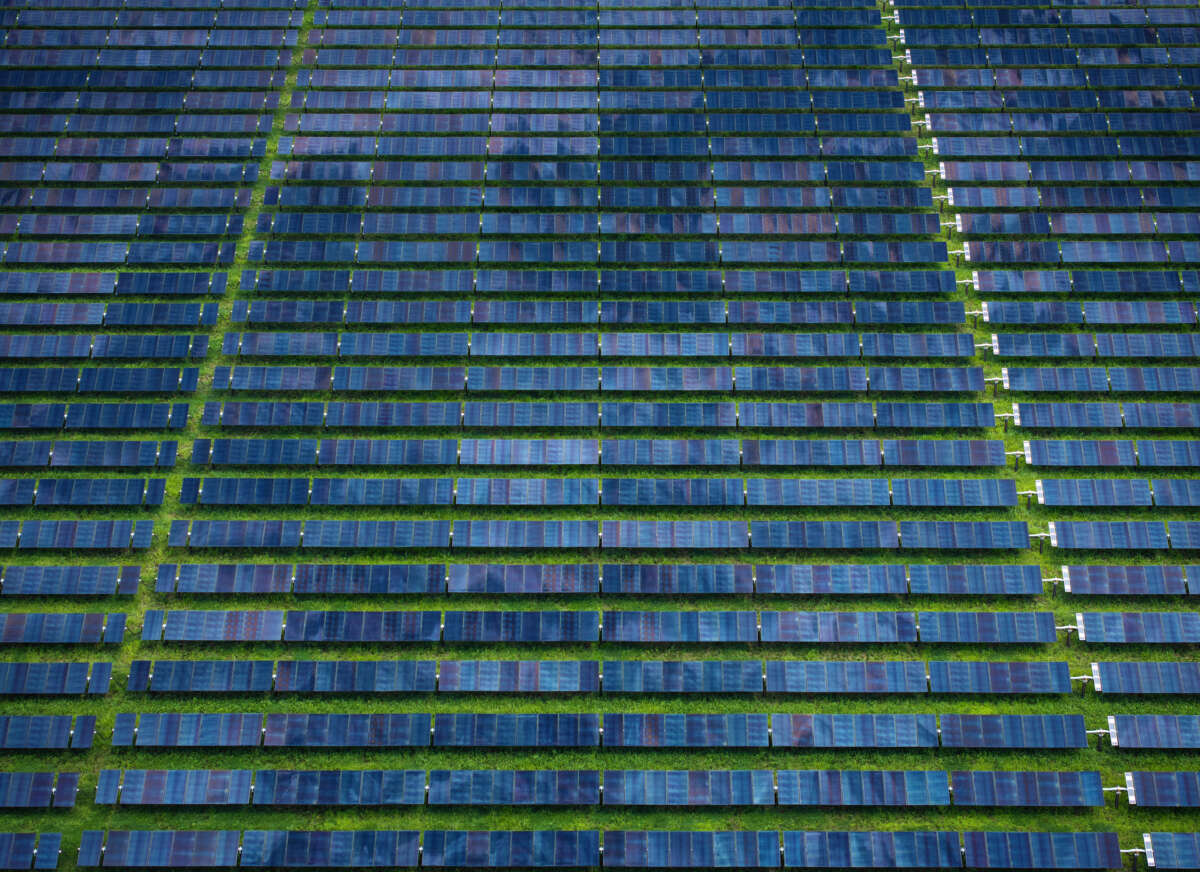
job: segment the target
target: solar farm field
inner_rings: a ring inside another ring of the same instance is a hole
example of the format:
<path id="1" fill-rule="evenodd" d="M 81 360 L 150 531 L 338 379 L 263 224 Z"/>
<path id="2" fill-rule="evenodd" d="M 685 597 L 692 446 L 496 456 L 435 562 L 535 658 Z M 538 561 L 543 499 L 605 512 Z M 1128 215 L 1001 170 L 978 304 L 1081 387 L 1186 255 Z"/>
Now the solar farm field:
<path id="1" fill-rule="evenodd" d="M 0 0 L 0 869 L 188 868 L 1200 870 L 1200 55 L 1200 5 L 1173 0 L 263 0 Z"/>

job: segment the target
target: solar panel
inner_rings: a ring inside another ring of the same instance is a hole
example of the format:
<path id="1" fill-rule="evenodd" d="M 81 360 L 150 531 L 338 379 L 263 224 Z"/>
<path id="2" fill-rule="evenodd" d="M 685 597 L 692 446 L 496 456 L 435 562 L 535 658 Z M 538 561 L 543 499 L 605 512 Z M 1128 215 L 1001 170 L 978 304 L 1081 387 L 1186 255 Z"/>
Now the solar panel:
<path id="1" fill-rule="evenodd" d="M 605 611 L 602 620 L 604 641 L 622 643 L 702 643 L 717 644 L 758 642 L 757 615 L 752 611 Z"/>
<path id="2" fill-rule="evenodd" d="M 594 714 L 439 714 L 436 718 L 432 735 L 433 747 L 598 747 L 600 743 L 600 718 Z"/>
<path id="3" fill-rule="evenodd" d="M 786 661 L 768 660 L 766 664 L 766 692 L 788 694 L 925 694 L 928 688 L 924 664 L 918 661 Z"/>
<path id="4" fill-rule="evenodd" d="M 763 689 L 763 677 L 761 661 L 627 661 L 613 660 L 603 662 L 603 692 L 608 693 L 687 693 L 726 694 L 761 693 Z"/>
<path id="5" fill-rule="evenodd" d="M 266 770 L 254 771 L 253 804 L 257 806 L 402 806 L 423 804 L 425 799 L 426 773 L 422 770 Z"/>
<path id="6" fill-rule="evenodd" d="M 130 675 L 126 690 L 177 693 L 206 693 L 265 692 L 272 690 L 273 662 L 244 660 L 232 661 L 179 661 L 161 660 L 154 662 L 135 659 L 130 666 Z"/>
<path id="7" fill-rule="evenodd" d="M 854 643 L 913 642 L 917 640 L 916 624 L 912 612 L 787 612 L 765 611 L 761 613 L 762 629 L 762 641 L 766 643 L 788 642 L 829 643 L 841 644 Z"/>
<path id="8" fill-rule="evenodd" d="M 748 594 L 754 591 L 755 585 L 752 567 L 742 564 L 605 564 L 600 569 L 600 583 L 604 593 L 637 595 L 712 594 Z"/>
<path id="9" fill-rule="evenodd" d="M 1165 549 L 1167 545 L 1166 525 L 1162 522 L 1118 522 L 1054 521 L 1049 524 L 1051 546 L 1067 549 L 1109 550 L 1152 549 Z"/>
<path id="10" fill-rule="evenodd" d="M 779 836 L 777 832 L 749 831 L 697 832 L 673 831 L 606 831 L 604 841 L 605 864 L 618 868 L 710 868 L 729 866 L 743 869 L 777 867 L 779 863 Z"/>
<path id="11" fill-rule="evenodd" d="M 1189 612 L 1083 612 L 1076 615 L 1078 631 L 1081 641 L 1099 644 L 1190 644 L 1192 639 L 1200 639 L 1200 615 Z"/>
<path id="12" fill-rule="evenodd" d="M 1097 807 L 1105 804 L 1100 773 L 1095 771 L 1070 772 L 998 771 L 951 771 L 950 776 L 955 806 L 1009 807 L 1014 806 L 1045 807 Z"/>
<path id="13" fill-rule="evenodd" d="M 499 693 L 565 693 L 598 692 L 600 688 L 600 665 L 594 661 L 452 661 L 442 660 L 436 686 L 439 692 Z"/>
<path id="14" fill-rule="evenodd" d="M 429 775 L 429 805 L 444 805 L 520 806 L 525 805 L 552 806 L 599 805 L 601 797 L 599 771 L 519 770 L 433 770 Z M 419 774 L 424 781 L 424 771 Z"/>
<path id="15" fill-rule="evenodd" d="M 110 802 L 118 802 L 122 805 L 165 805 L 169 806 L 192 805 L 248 805 L 250 801 L 252 772 L 248 770 L 159 770 L 129 769 L 125 770 L 104 770 L 101 775 L 102 782 L 107 776 L 120 778 L 119 801 L 113 793 Z"/>
<path id="16" fill-rule="evenodd" d="M 1153 694 L 1200 694 L 1200 664 L 1192 662 L 1100 662 L 1092 664 L 1093 686 L 1097 693 L 1146 695 Z"/>
<path id="17" fill-rule="evenodd" d="M 999 694 L 1057 694 L 1072 693 L 1069 665 L 1065 662 L 1009 662 L 931 661 L 929 665 L 930 689 L 932 693 Z"/>
<path id="18" fill-rule="evenodd" d="M 771 717 L 771 740 L 774 747 L 801 747 L 838 749 L 855 748 L 903 748 L 938 747 L 937 721 L 935 715 L 853 715 L 849 714 L 777 715 Z"/>
<path id="19" fill-rule="evenodd" d="M 1200 837 L 1195 833 L 1178 833 L 1152 832 L 1144 834 L 1144 841 L 1148 867 L 1166 869 L 1191 869 L 1200 868 Z"/>
<path id="20" fill-rule="evenodd" d="M 1057 640 L 1053 612 L 1002 612 L 998 611 L 980 612 L 922 611 L 916 615 L 921 641 L 925 643 L 1026 644 L 1052 643 Z"/>
<path id="21" fill-rule="evenodd" d="M 28 808 L 74 807 L 78 783 L 78 775 L 74 773 L 34 772 L 8 772 L 0 774 L 0 807 L 7 809 Z"/>
<path id="22" fill-rule="evenodd" d="M 351 661 L 327 660 L 285 660 L 279 662 L 274 673 L 274 690 L 280 693 L 431 693 L 437 688 L 437 663 L 431 660 Z"/>
<path id="23" fill-rule="evenodd" d="M 438 564 L 298 564 L 294 569 L 296 594 L 435 594 L 445 591 L 446 566 Z M 283 566 L 282 570 L 287 571 L 287 578 L 291 577 L 291 566 Z M 181 582 L 184 575 L 181 568 Z"/>
<path id="24" fill-rule="evenodd" d="M 1064 593 L 1087 596 L 1181 595 L 1187 592 L 1183 567 L 1167 565 L 1128 566 L 1108 565 L 1072 565 L 1062 567 L 1063 587 Z"/>
<path id="25" fill-rule="evenodd" d="M 112 746 L 165 747 L 256 747 L 261 743 L 262 715 L 237 713 L 223 714 L 192 713 L 142 714 L 120 713 L 116 716 L 112 738 Z"/>
<path id="26" fill-rule="evenodd" d="M 1040 566 L 999 564 L 981 565 L 959 565 L 913 564 L 908 566 L 910 592 L 915 595 L 951 595 L 964 596 L 985 595 L 989 596 L 1006 595 L 1040 596 L 1044 589 Z"/>
<path id="27" fill-rule="evenodd" d="M 414 866 L 418 863 L 420 833 L 413 831 L 314 831 L 248 830 L 242 836 L 238 862 L 240 866 L 259 867 L 277 866 L 281 862 L 293 867 L 331 867 L 335 868 L 397 866 Z"/>
<path id="28" fill-rule="evenodd" d="M 185 867 L 233 867 L 238 861 L 238 844 L 241 834 L 238 830 L 198 830 L 188 831 L 166 830 L 110 830 L 103 834 L 104 848 L 102 857 L 97 844 L 94 855 L 88 850 L 81 846 L 79 866 L 98 866 L 102 863 L 134 867 L 138 866 L 171 865 Z"/>
<path id="29" fill-rule="evenodd" d="M 1200 772 L 1164 772 L 1134 771 L 1125 773 L 1127 796 L 1130 805 L 1149 807 L 1190 808 L 1200 805 Z"/>
<path id="30" fill-rule="evenodd" d="M 972 715 L 944 714 L 939 716 L 942 746 L 958 748 L 1025 749 L 1075 749 L 1087 747 L 1087 738 L 1082 715 Z"/>
<path id="31" fill-rule="evenodd" d="M 774 772 L 761 770 L 673 770 L 667 771 L 645 770 L 609 770 L 604 772 L 603 804 L 618 806 L 752 806 L 775 804 Z"/>
<path id="32" fill-rule="evenodd" d="M 756 593 L 786 595 L 878 595 L 889 594 L 902 595 L 907 592 L 907 581 L 903 565 L 856 565 L 852 564 L 820 565 L 760 564 L 755 567 L 754 584 Z"/>
<path id="33" fill-rule="evenodd" d="M 441 613 L 437 611 L 351 611 L 329 610 L 289 610 L 281 628 L 283 641 L 288 643 L 437 642 L 441 637 Z"/>
<path id="34" fill-rule="evenodd" d="M 851 806 L 950 806 L 950 797 L 946 771 L 907 771 L 787 770 L 780 770 L 777 774 L 780 805 Z"/>
<path id="35" fill-rule="evenodd" d="M 962 862 L 958 833 L 945 831 L 878 832 L 872 831 L 844 832 L 784 831 L 783 836 L 783 864 L 788 867 L 811 868 L 843 868 L 861 865 L 872 868 L 960 868 Z"/>
<path id="36" fill-rule="evenodd" d="M 252 716 L 256 719 L 253 745 L 261 744 L 265 747 L 334 747 L 351 748 L 374 747 L 390 748 L 405 747 L 428 747 L 432 715 L 427 714 L 268 714 L 263 722 L 261 715 Z"/>
<path id="37" fill-rule="evenodd" d="M 463 831 L 426 830 L 423 837 L 420 856 L 422 865 L 437 868 L 459 868 L 463 867 L 508 868 L 552 863 L 567 868 L 598 866 L 600 855 L 600 834 L 596 831 Z M 412 863 L 406 865 L 416 865 L 415 852 Z"/>
<path id="38" fill-rule="evenodd" d="M 680 714 L 622 714 L 606 713 L 603 717 L 603 743 L 605 747 L 646 748 L 766 748 L 769 743 L 768 719 L 766 714 L 720 715 Z"/>
<path id="39" fill-rule="evenodd" d="M 963 835 L 965 849 L 964 862 L 972 868 L 1004 869 L 1037 867 L 1043 869 L 1121 869 L 1122 860 L 1116 832 L 989 832 L 967 831 Z"/>

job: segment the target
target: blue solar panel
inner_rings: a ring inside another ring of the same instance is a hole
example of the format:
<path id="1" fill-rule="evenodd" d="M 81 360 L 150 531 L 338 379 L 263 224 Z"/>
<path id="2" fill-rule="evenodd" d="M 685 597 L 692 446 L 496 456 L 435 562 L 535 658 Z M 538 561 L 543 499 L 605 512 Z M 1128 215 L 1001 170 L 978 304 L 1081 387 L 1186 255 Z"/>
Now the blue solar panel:
<path id="1" fill-rule="evenodd" d="M 272 689 L 273 661 L 253 660 L 222 661 L 159 660 L 155 662 L 136 660 L 131 663 L 127 690 L 175 693 L 204 693 L 267 692 Z"/>
<path id="2" fill-rule="evenodd" d="M 706 693 L 715 694 L 746 693 L 761 693 L 763 689 L 762 667 L 759 661 L 604 661 L 604 693 Z"/>
<path id="3" fill-rule="evenodd" d="M 974 549 L 1005 549 L 1029 547 L 1029 536 L 1026 522 L 940 521 L 921 522 L 915 521 L 902 521 L 899 525 L 900 541 L 903 548 Z"/>
<path id="4" fill-rule="evenodd" d="M 752 643 L 758 641 L 757 615 L 751 611 L 605 611 L 603 618 L 603 638 L 606 642 L 629 643 Z"/>
<path id="5" fill-rule="evenodd" d="M 717 594 L 748 594 L 754 591 L 753 573 L 750 566 L 742 564 L 606 564 L 601 568 L 602 588 L 605 593 L 638 595 Z"/>
<path id="6" fill-rule="evenodd" d="M 291 610 L 286 613 L 286 620 L 282 629 L 283 641 L 291 643 L 436 642 L 441 638 L 441 613 L 437 611 L 349 611 Z"/>
<path id="7" fill-rule="evenodd" d="M 753 506 L 772 506 L 785 505 L 808 506 L 889 506 L 887 480 L 881 479 L 752 479 L 746 481 L 746 504 Z"/>
<path id="8" fill-rule="evenodd" d="M 1015 506 L 1017 502 L 1016 482 L 1012 480 L 978 479 L 892 479 L 892 504 L 897 506 L 950 507 Z"/>
<path id="9" fill-rule="evenodd" d="M 903 565 L 807 565 L 761 564 L 755 567 L 755 591 L 760 594 L 801 595 L 827 595 L 831 594 L 862 595 L 891 594 L 902 595 L 907 592 L 907 582 Z"/>
<path id="10" fill-rule="evenodd" d="M 0 596 L 95 596 L 128 595 L 136 593 L 140 578 L 140 567 L 128 566 L 7 566 L 4 571 L 0 586 Z"/>
<path id="11" fill-rule="evenodd" d="M 741 869 L 776 867 L 779 862 L 779 837 L 777 832 L 746 831 L 728 832 L 636 831 L 606 831 L 604 862 L 616 868 L 712 868 L 726 865 Z"/>
<path id="12" fill-rule="evenodd" d="M 300 594 L 400 594 L 441 593 L 445 588 L 445 567 L 441 565 L 414 564 L 300 564 L 295 567 L 295 593 Z"/>
<path id="13" fill-rule="evenodd" d="M 348 714 L 332 715 L 310 714 L 267 714 L 264 723 L 261 715 L 254 715 L 255 723 L 254 740 L 248 744 L 258 745 L 260 741 L 259 729 L 262 728 L 261 742 L 264 747 L 425 747 L 429 745 L 431 714 Z"/>
<path id="14" fill-rule="evenodd" d="M 1114 747 L 1130 749 L 1189 749 L 1200 748 L 1200 716 L 1192 715 L 1113 715 L 1108 718 L 1109 737 Z"/>
<path id="15" fill-rule="evenodd" d="M 646 748 L 650 747 L 703 748 L 766 748 L 769 743 L 768 720 L 766 714 L 736 715 L 632 714 L 616 714 L 608 713 L 603 716 L 603 742 L 606 747 Z"/>
<path id="16" fill-rule="evenodd" d="M 1092 664 L 1093 686 L 1097 693 L 1149 695 L 1167 694 L 1172 695 L 1200 693 L 1200 664 L 1192 662 L 1100 662 Z"/>
<path id="17" fill-rule="evenodd" d="M 1116 832 L 986 832 L 968 831 L 963 834 L 965 852 L 963 859 L 967 866 L 974 868 L 1001 869 L 1032 868 L 1047 869 L 1120 869 L 1123 865 Z"/>
<path id="18" fill-rule="evenodd" d="M 942 831 L 880 832 L 863 831 L 853 832 L 787 831 L 783 833 L 783 862 L 786 867 L 811 868 L 844 868 L 861 866 L 873 868 L 960 868 L 962 863 L 958 833 Z"/>
<path id="19" fill-rule="evenodd" d="M 508 868 L 549 864 L 568 868 L 598 866 L 600 855 L 600 834 L 596 831 L 456 831 L 428 830 L 424 832 L 421 857 L 422 865 L 437 868 L 460 868 L 465 867 Z"/>
<path id="20" fill-rule="evenodd" d="M 1045 807 L 1097 807 L 1105 804 L 1100 773 L 1094 771 L 1074 772 L 986 771 L 952 771 L 950 777 L 955 806 L 1009 807 L 1014 806 Z"/>
<path id="21" fill-rule="evenodd" d="M 1144 841 L 1148 867 L 1159 869 L 1200 869 L 1200 833 L 1181 833 L 1151 832 L 1144 835 Z"/>
<path id="22" fill-rule="evenodd" d="M 499 693 L 565 693 L 598 692 L 600 688 L 600 667 L 596 661 L 505 661 L 493 660 L 471 661 L 454 661 L 442 660 L 436 686 L 439 692 Z"/>
<path id="23" fill-rule="evenodd" d="M 600 775 L 597 771 L 513 770 L 433 770 L 429 776 L 429 805 L 482 805 L 486 806 L 533 805 L 543 806 L 566 805 L 598 805 L 600 801 Z M 423 781 L 425 772 L 420 772 Z"/>
<path id="24" fill-rule="evenodd" d="M 1168 544 L 1166 526 L 1163 522 L 1110 522 L 1056 521 L 1049 524 L 1050 538 L 1052 546 L 1067 549 L 1129 550 L 1134 549 L 1166 549 Z"/>
<path id="25" fill-rule="evenodd" d="M 1084 612 L 1077 615 L 1080 639 L 1090 643 L 1107 644 L 1191 644 L 1193 639 L 1200 639 L 1200 615 L 1189 612 Z"/>
<path id="26" fill-rule="evenodd" d="M 594 714 L 439 714 L 434 722 L 433 747 L 598 747 L 600 743 L 600 719 Z"/>
<path id="27" fill-rule="evenodd" d="M 837 644 L 858 643 L 915 642 L 917 638 L 916 624 L 912 612 L 785 612 L 765 611 L 761 613 L 762 627 L 762 641 L 768 643 L 782 642 L 833 643 Z"/>
<path id="28" fill-rule="evenodd" d="M 1057 640 L 1053 612 L 965 612 L 938 611 L 916 613 L 922 643 L 945 643 L 1028 644 L 1051 643 Z"/>
<path id="29" fill-rule="evenodd" d="M 436 690 L 437 676 L 437 663 L 428 660 L 354 661 L 324 660 L 285 660 L 278 663 L 274 679 L 274 690 L 279 693 L 427 693 Z"/>
<path id="30" fill-rule="evenodd" d="M 604 773 L 604 804 L 619 806 L 734 806 L 775 805 L 774 776 L 772 772 L 760 770 L 704 771 L 609 770 Z"/>
<path id="31" fill-rule="evenodd" d="M 421 770 L 334 770 L 312 771 L 284 770 L 257 770 L 254 775 L 253 805 L 272 806 L 342 806 L 346 805 L 387 806 L 423 804 L 425 796 L 425 772 Z"/>
<path id="32" fill-rule="evenodd" d="M 951 800 L 946 771 L 901 771 L 781 770 L 777 773 L 780 805 L 851 806 L 949 806 Z"/>
<path id="33" fill-rule="evenodd" d="M 771 719 L 772 743 L 775 747 L 844 748 L 899 748 L 938 747 L 938 733 L 935 715 L 826 715 L 773 715 Z"/>
<path id="34" fill-rule="evenodd" d="M 752 521 L 750 525 L 751 543 L 756 548 L 857 549 L 890 549 L 897 548 L 899 543 L 896 522 L 886 522 Z"/>
<path id="35" fill-rule="evenodd" d="M 414 866 L 418 863 L 420 833 L 413 831 L 292 831 L 248 830 L 244 833 L 238 859 L 239 865 L 251 867 L 270 867 L 282 864 L 294 867 L 320 867 L 347 868 L 393 866 Z"/>
<path id="36" fill-rule="evenodd" d="M 250 801 L 252 773 L 248 770 L 157 770 L 129 769 L 123 771 L 106 769 L 101 775 L 102 783 L 109 774 L 120 779 L 120 805 L 248 805 Z M 109 802 L 118 802 L 115 792 L 110 794 Z"/>
<path id="37" fill-rule="evenodd" d="M 942 747 L 1008 749 L 1075 749 L 1087 747 L 1087 738 L 1082 715 L 970 715 L 940 714 L 941 739 Z"/>
<path id="38" fill-rule="evenodd" d="M 1016 595 L 1039 596 L 1044 592 L 1040 565 L 957 565 L 913 564 L 908 567 L 910 590 L 915 595 Z"/>
<path id="39" fill-rule="evenodd" d="M 1124 566 L 1092 565 L 1062 566 L 1063 588 L 1065 593 L 1076 595 L 1120 596 L 1139 595 L 1183 595 L 1187 590 L 1183 567 L 1166 565 Z"/>
<path id="40" fill-rule="evenodd" d="M 8 809 L 27 808 L 74 807 L 78 784 L 78 775 L 74 773 L 32 772 L 9 772 L 0 774 L 0 807 Z M 54 856 L 54 867 L 58 856 Z"/>
<path id="41" fill-rule="evenodd" d="M 856 661 L 782 661 L 768 660 L 766 666 L 766 692 L 792 694 L 924 694 L 928 689 L 924 664 L 918 661 L 892 661 L 888 662 Z"/>
<path id="42" fill-rule="evenodd" d="M 1067 662 L 999 662 L 931 661 L 929 665 L 930 689 L 932 693 L 1001 694 L 1062 694 L 1071 692 L 1070 671 Z"/>
<path id="43" fill-rule="evenodd" d="M 1164 772 L 1134 771 L 1125 773 L 1128 800 L 1131 805 L 1150 807 L 1163 807 L 1192 808 L 1200 806 L 1200 772 Z"/>

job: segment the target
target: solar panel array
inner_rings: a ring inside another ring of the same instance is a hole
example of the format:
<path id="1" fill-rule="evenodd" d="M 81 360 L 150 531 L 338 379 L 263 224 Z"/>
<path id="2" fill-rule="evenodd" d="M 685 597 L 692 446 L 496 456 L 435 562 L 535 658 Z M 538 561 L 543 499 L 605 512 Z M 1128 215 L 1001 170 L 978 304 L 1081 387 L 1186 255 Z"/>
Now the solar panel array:
<path id="1" fill-rule="evenodd" d="M 0 428 L 0 796 L 3 868 L 775 868 L 1120 869 L 1127 850 L 1151 867 L 1200 870 L 1198 773 L 1200 670 L 1200 438 L 1200 11 L 1192 0 L 14 0 L 0 5 Z"/>

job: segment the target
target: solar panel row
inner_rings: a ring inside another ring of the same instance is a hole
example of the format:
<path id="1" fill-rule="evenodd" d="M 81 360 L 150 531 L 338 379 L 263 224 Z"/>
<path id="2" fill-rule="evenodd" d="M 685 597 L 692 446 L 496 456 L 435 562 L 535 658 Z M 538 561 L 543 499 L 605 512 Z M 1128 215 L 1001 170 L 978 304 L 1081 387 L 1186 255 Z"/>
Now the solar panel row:
<path id="1" fill-rule="evenodd" d="M 500 806 L 540 805 L 687 806 L 813 805 L 820 806 L 950 806 L 952 796 L 955 805 L 980 806 L 1082 807 L 1104 805 L 1099 772 L 776 770 L 432 770 L 186 770 L 102 769 L 95 802 L 128 806 L 193 806 L 197 805 L 316 806 L 467 805 Z M 20 775 L 22 785 L 31 778 L 53 779 L 52 772 Z"/>
<path id="2" fill-rule="evenodd" d="M 1108 550 L 1157 549 L 1190 550 L 1196 548 L 1200 542 L 1196 535 L 1200 532 L 1200 522 L 1184 521 L 1158 522 L 1120 521 L 1111 522 L 1091 521 L 1053 521 L 1048 524 L 1051 544 L 1055 547 L 1070 549 Z"/>
<path id="3" fill-rule="evenodd" d="M 772 715 L 760 714 L 736 715 L 666 714 L 473 714 L 459 713 L 376 715 L 260 714 L 118 713 L 113 732 L 113 746 L 164 747 L 446 747 L 644 747 L 707 748 L 794 747 L 849 748 L 936 747 L 1010 749 L 1076 749 L 1088 747 L 1082 715 Z"/>
<path id="4" fill-rule="evenodd" d="M 153 535 L 154 522 L 150 520 L 137 521 L 129 520 L 106 521 L 102 520 L 24 520 L 0 520 L 0 548 L 24 550 L 71 549 L 102 549 L 106 550 L 145 549 L 150 546 Z"/>
<path id="5" fill-rule="evenodd" d="M 239 866 L 326 867 L 423 866 L 447 868 L 506 868 L 549 865 L 564 869 L 599 866 L 602 840 L 605 865 L 621 868 L 717 868 L 734 862 L 740 868 L 826 868 L 861 863 L 877 868 L 1025 868 L 1034 860 L 1040 868 L 1073 869 L 1120 869 L 1122 865 L 1116 833 L 1108 832 L 798 831 L 549 831 L 343 831 L 230 830 L 184 831 L 86 830 L 77 859 L 80 866 L 148 866 L 169 863 L 176 866 L 222 868 Z M 1155 834 L 1146 838 L 1171 845 L 1162 853 L 1175 858 L 1191 834 Z M 1166 868 L 1191 868 L 1167 862 Z"/>
<path id="6" fill-rule="evenodd" d="M 952 549 L 985 550 L 1025 548 L 1030 544 L 1026 522 L 974 521 L 846 521 L 571 521 L 453 521 L 421 521 L 284 520 L 236 521 L 172 521 L 168 542 L 170 547 L 283 549 L 310 548 L 342 549 L 435 547 L 446 548 L 605 548 L 662 549 L 694 548 L 825 549 Z M 1173 525 L 1186 530 L 1183 521 Z"/>
<path id="7" fill-rule="evenodd" d="M 179 500 L 184 504 L 227 506 L 251 505 L 378 506 L 449 505 L 618 505 L 641 506 L 675 505 L 778 506 L 1016 506 L 1017 496 L 1015 480 L 977 479 L 895 479 L 890 482 L 886 479 L 755 479 L 539 478 L 379 479 L 357 478 L 183 478 Z M 1189 483 L 1179 479 L 1180 499 L 1170 504 L 1185 506 Z M 0 503 L 6 482 L 29 482 L 29 499 L 34 501 L 33 480 L 0 480 Z M 36 496 L 40 505 L 42 484 L 65 480 L 41 480 Z M 1159 480 L 1164 492 L 1171 486 Z"/>
<path id="8" fill-rule="evenodd" d="M 619 325 L 784 324 L 963 325 L 966 321 L 965 305 L 961 302 L 938 300 L 755 301 L 751 300 L 512 300 L 488 299 L 447 301 L 370 299 L 330 300 L 313 299 L 235 300 L 232 306 L 233 324 L 377 325 L 452 324 L 615 324 Z M 44 322 L 91 326 L 118 324 L 126 326 L 213 326 L 209 314 L 212 304 L 115 304 L 31 304 L 9 303 L 0 308 L 0 322 L 18 326 Z"/>
<path id="9" fill-rule="evenodd" d="M 213 390 L 264 392 L 461 392 L 543 392 L 756 393 L 894 392 L 911 393 L 979 392 L 984 388 L 982 367 L 838 367 L 834 366 L 812 367 L 590 367 L 561 365 L 542 367 L 439 367 L 219 366 L 214 370 Z M 62 370 L 62 384 L 35 383 L 25 387 L 25 377 L 53 375 L 61 371 L 42 368 L 4 371 L 14 374 L 11 388 L 0 379 L 0 390 L 43 392 L 58 390 L 88 390 L 136 391 L 140 386 L 118 378 L 122 372 L 145 373 L 148 380 L 158 373 L 164 376 L 145 389 L 162 392 L 178 382 L 180 390 L 195 390 L 194 370 L 164 370 L 134 370 L 85 369 L 77 380 L 77 370 Z"/>
<path id="10" fill-rule="evenodd" d="M 526 357 L 568 360 L 594 358 L 662 357 L 667 358 L 719 357 L 922 358 L 974 358 L 973 337 L 964 333 L 805 333 L 783 332 L 753 333 L 631 333 L 569 333 L 553 332 L 396 333 L 280 332 L 225 333 L 222 354 L 235 357 L 406 358 L 446 357 L 489 358 Z M 14 337 L 11 356 L 75 357 L 78 346 L 95 356 L 88 337 L 70 336 L 70 345 L 56 337 Z M 160 356 L 187 341 L 187 337 L 172 337 L 169 349 L 164 341 L 148 348 L 146 356 Z"/>
<path id="11" fill-rule="evenodd" d="M 860 611 L 603 611 L 574 610 L 464 611 L 173 610 L 147 610 L 141 641 L 193 642 L 202 641 L 367 642 L 450 642 L 558 643 L 567 642 L 660 643 L 893 643 L 910 642 L 939 643 L 1034 644 L 1053 643 L 1057 638 L 1052 612 Z M 1190 624 L 1185 613 L 1157 613 Z M 26 616 L 9 614 L 6 623 L 13 624 Z M 1081 637 L 1092 635 L 1081 629 Z"/>
<path id="12" fill-rule="evenodd" d="M 838 564 L 420 564 L 259 564 L 159 563 L 155 592 L 175 594 L 238 593 L 358 594 L 540 594 L 673 595 L 677 594 L 842 595 L 943 595 L 1038 596 L 1045 590 L 1039 565 L 1006 564 Z M 1184 593 L 1182 568 L 1178 568 L 1179 586 L 1171 593 Z M 1063 582 L 1069 593 L 1079 592 L 1078 586 Z"/>
<path id="13" fill-rule="evenodd" d="M 751 401 L 573 401 L 532 399 L 519 401 L 310 402 L 294 401 L 234 401 L 205 404 L 202 424 L 227 428 L 313 428 L 336 429 L 377 427 L 450 428 L 511 428 L 515 427 L 700 429 L 763 428 L 822 429 L 826 428 L 969 429 L 994 426 L 995 415 L 992 403 L 929 402 Z M 887 464 L 1002 465 L 1002 442 L 975 440 L 955 441 L 880 439 Z M 232 442 L 227 439 L 197 439 L 194 450 L 200 463 L 211 448 Z M 316 441 L 290 440 L 303 453 L 294 462 L 313 463 Z M 321 440 L 320 463 L 331 463 L 337 443 L 349 445 L 352 440 Z M 405 444 L 402 440 L 355 440 L 364 445 Z M 622 453 L 633 441 L 611 442 L 609 448 Z M 834 446 L 864 444 L 859 440 L 829 440 Z M 490 444 L 500 441 L 466 439 L 463 445 Z M 269 456 L 240 463 L 270 463 Z M 908 462 L 892 459 L 908 450 Z M 279 440 L 257 440 L 266 447 Z M 468 458 L 464 462 L 490 462 Z"/>
<path id="14" fill-rule="evenodd" d="M 754 660 L 671 661 L 513 660 L 394 660 L 158 660 L 133 660 L 126 689 L 131 692 L 174 693 L 468 693 L 767 694 L 1056 694 L 1072 692 L 1067 662 L 890 661 L 766 661 Z M 1136 674 L 1121 686 L 1115 675 L 1095 685 L 1098 691 L 1119 693 L 1190 692 L 1197 679 L 1192 664 L 1164 664 L 1163 678 L 1150 675 L 1149 664 L 1093 664 L 1093 668 L 1144 666 L 1143 681 L 1133 689 L 1125 689 Z M 1154 680 L 1174 680 L 1170 690 L 1159 691 Z"/>
<path id="15" fill-rule="evenodd" d="M 0 694 L 9 695 L 47 696 L 52 695 L 104 695 L 108 692 L 112 675 L 112 664 L 107 662 L 49 662 L 45 661 L 23 662 L 6 661 L 0 665 Z"/>

